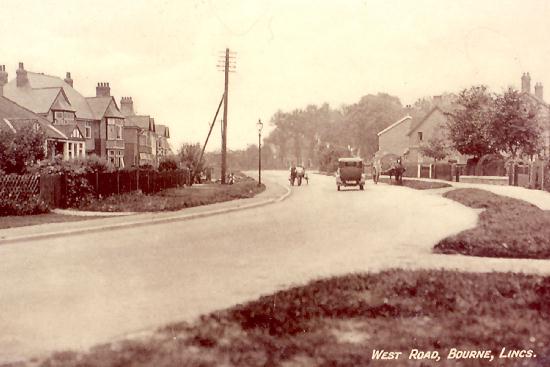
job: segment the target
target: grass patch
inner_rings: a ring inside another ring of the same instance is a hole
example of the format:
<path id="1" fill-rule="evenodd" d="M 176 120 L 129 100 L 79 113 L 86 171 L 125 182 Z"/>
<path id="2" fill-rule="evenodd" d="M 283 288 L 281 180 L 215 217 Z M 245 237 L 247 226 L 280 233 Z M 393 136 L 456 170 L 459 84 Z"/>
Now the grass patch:
<path id="1" fill-rule="evenodd" d="M 456 361 L 445 359 L 450 348 L 465 350 L 492 350 L 495 360 L 492 364 L 500 366 L 550 366 L 550 277 L 503 273 L 475 274 L 450 271 L 419 271 L 389 270 L 380 273 L 351 275 L 321 280 L 263 297 L 255 301 L 205 316 L 194 324 L 178 323 L 164 327 L 149 337 L 99 346 L 84 354 L 68 352 L 58 353 L 43 361 L 40 366 L 74 367 L 141 366 L 356 366 L 379 365 L 371 360 L 373 348 L 404 352 L 399 361 L 389 361 L 387 365 L 487 366 L 489 361 L 481 359 Z M 408 354 L 412 348 L 428 351 L 439 351 L 442 361 L 408 361 Z M 537 358 L 525 359 L 498 359 L 499 354 L 502 348 L 532 350 Z"/>
<path id="2" fill-rule="evenodd" d="M 82 208 L 80 210 L 93 211 L 116 212 L 145 212 L 172 211 L 192 207 L 237 199 L 252 197 L 265 190 L 265 186 L 258 187 L 257 182 L 250 178 L 243 178 L 231 185 L 208 184 L 169 189 L 154 195 L 146 195 L 140 192 L 127 193 L 120 195 L 114 195 L 101 200 L 97 200 Z"/>
<path id="3" fill-rule="evenodd" d="M 45 213 L 47 214 L 42 214 L 22 216 L 4 216 L 0 217 L 0 229 L 5 229 L 10 228 L 27 226 L 51 223 L 66 222 L 70 222 L 102 218 L 100 217 L 89 217 L 77 216 L 65 215 L 53 213 Z"/>
<path id="4" fill-rule="evenodd" d="M 524 201 L 494 194 L 485 190 L 475 189 L 457 189 L 444 194 L 444 197 L 452 199 L 472 208 L 485 209 L 480 215 L 478 225 L 474 228 L 444 239 L 434 247 L 434 252 L 449 254 L 461 254 L 475 256 L 517 258 L 550 259 L 550 212 L 544 211 L 533 205 Z"/>
<path id="5" fill-rule="evenodd" d="M 405 178 L 404 177 L 402 186 L 403 186 L 419 190 L 423 190 L 436 189 L 451 187 L 452 185 L 443 182 L 427 181 L 417 180 Z M 397 185 L 394 179 L 390 181 L 389 177 L 380 177 L 379 182 L 393 185 Z"/>

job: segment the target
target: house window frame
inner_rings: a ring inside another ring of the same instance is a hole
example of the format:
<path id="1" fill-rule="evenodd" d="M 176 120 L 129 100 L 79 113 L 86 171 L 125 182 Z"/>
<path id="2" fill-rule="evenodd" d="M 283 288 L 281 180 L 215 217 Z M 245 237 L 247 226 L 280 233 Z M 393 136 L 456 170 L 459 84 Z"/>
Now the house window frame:
<path id="1" fill-rule="evenodd" d="M 92 137 L 92 125 L 90 121 L 86 121 L 85 124 L 85 138 L 87 139 L 91 139 Z"/>

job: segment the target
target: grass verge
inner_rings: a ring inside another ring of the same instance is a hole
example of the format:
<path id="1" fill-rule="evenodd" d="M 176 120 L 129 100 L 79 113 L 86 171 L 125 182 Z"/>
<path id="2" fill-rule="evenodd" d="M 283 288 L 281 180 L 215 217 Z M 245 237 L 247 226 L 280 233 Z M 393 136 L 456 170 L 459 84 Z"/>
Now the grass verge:
<path id="1" fill-rule="evenodd" d="M 451 187 L 452 185 L 442 182 L 417 180 L 404 178 L 402 187 L 403 186 L 419 190 L 437 189 Z M 390 181 L 389 177 L 380 177 L 379 182 L 389 184 L 396 185 L 395 180 Z"/>
<path id="2" fill-rule="evenodd" d="M 118 195 L 114 195 L 101 200 L 94 201 L 88 205 L 81 208 L 81 210 L 92 211 L 115 212 L 144 212 L 171 211 L 191 207 L 244 198 L 250 198 L 265 190 L 265 186 L 258 187 L 256 181 L 250 178 L 242 178 L 241 180 L 231 185 L 208 184 L 169 189 L 154 195 L 146 195 L 140 192 L 135 192 Z"/>
<path id="3" fill-rule="evenodd" d="M 102 218 L 100 217 L 89 217 L 77 216 L 65 215 L 53 213 L 44 213 L 46 214 L 41 214 L 22 216 L 4 216 L 0 217 L 0 229 L 5 229 L 10 228 L 27 226 L 51 223 L 66 222 L 70 222 Z"/>
<path id="4" fill-rule="evenodd" d="M 449 254 L 459 254 L 475 256 L 517 258 L 550 259 L 550 212 L 544 211 L 533 205 L 524 201 L 494 194 L 484 190 L 476 189 L 457 189 L 444 194 L 444 197 L 452 199 L 472 208 L 485 209 L 480 215 L 478 225 L 474 228 L 444 239 L 434 247 L 434 252 Z"/>
<path id="5" fill-rule="evenodd" d="M 473 274 L 450 271 L 419 271 L 390 270 L 372 274 L 357 274 L 321 280 L 263 297 L 252 302 L 205 316 L 194 324 L 177 323 L 164 327 L 148 337 L 102 345 L 83 354 L 71 352 L 57 353 L 38 363 L 42 367 L 187 366 L 360 366 L 376 365 L 401 366 L 488 366 L 546 366 L 550 365 L 550 277 L 504 273 Z M 462 350 L 489 350 L 494 359 L 493 364 L 487 359 L 447 360 L 451 348 Z M 441 360 L 408 360 L 412 348 L 424 351 L 438 351 Z M 372 361 L 373 349 L 402 352 L 397 361 Z M 501 349 L 530 351 L 531 358 L 500 358 Z"/>

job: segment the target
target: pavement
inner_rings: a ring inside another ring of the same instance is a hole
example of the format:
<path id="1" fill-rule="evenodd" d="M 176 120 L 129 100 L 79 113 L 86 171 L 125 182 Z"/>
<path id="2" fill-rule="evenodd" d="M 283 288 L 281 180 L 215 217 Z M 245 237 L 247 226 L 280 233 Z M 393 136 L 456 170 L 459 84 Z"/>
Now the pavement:
<path id="1" fill-rule="evenodd" d="M 59 214 L 93 217 L 97 216 L 102 218 L 71 222 L 47 223 L 38 225 L 0 229 L 0 245 L 10 243 L 42 239 L 98 231 L 102 231 L 167 222 L 189 220 L 202 217 L 227 213 L 232 211 L 253 208 L 284 200 L 290 193 L 290 188 L 273 182 L 261 193 L 252 198 L 229 201 L 168 212 L 127 213 L 95 212 L 72 210 L 53 210 Z"/>
<path id="2" fill-rule="evenodd" d="M 485 258 L 431 253 L 433 245 L 445 237 L 476 226 L 479 212 L 443 197 L 434 190 L 425 191 L 368 182 L 363 192 L 350 187 L 338 192 L 332 176 L 311 175 L 309 185 L 294 186 L 285 201 L 277 201 L 288 189 L 287 172 L 265 172 L 264 176 L 268 189 L 265 193 L 240 205 L 257 205 L 246 210 L 236 210 L 233 203 L 224 203 L 215 210 L 234 209 L 221 216 L 196 212 L 197 217 L 179 219 L 167 216 L 156 222 L 144 214 L 142 224 L 127 224 L 105 230 L 80 230 L 68 235 L 34 238 L 0 246 L 0 362 L 20 359 L 57 350 L 83 349 L 177 321 L 192 321 L 201 315 L 255 299 L 263 295 L 320 278 L 358 272 L 378 271 L 390 268 L 421 269 L 454 269 L 477 272 L 508 271 L 550 275 L 550 260 Z M 125 221 L 131 217 L 120 217 L 102 223 Z"/>

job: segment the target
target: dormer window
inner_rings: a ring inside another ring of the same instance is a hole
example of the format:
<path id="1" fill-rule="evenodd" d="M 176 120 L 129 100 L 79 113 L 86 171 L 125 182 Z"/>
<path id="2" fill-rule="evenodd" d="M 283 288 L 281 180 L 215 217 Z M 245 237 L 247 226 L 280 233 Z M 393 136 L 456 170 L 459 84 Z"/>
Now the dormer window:
<path id="1" fill-rule="evenodd" d="M 70 111 L 54 111 L 54 124 L 61 125 L 72 123 L 74 122 L 75 118 L 75 113 Z"/>

